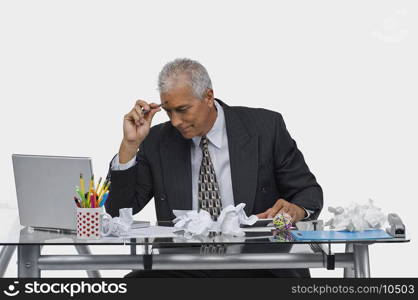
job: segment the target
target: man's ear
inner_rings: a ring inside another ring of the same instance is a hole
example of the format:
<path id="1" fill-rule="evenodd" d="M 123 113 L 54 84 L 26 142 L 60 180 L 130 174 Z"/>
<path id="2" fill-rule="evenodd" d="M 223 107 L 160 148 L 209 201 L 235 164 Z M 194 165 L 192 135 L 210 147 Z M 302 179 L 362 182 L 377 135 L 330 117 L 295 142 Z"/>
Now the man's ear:
<path id="1" fill-rule="evenodd" d="M 205 100 L 208 105 L 208 106 L 213 107 L 214 105 L 214 94 L 212 89 L 208 89 L 206 92 L 204 100 Z"/>

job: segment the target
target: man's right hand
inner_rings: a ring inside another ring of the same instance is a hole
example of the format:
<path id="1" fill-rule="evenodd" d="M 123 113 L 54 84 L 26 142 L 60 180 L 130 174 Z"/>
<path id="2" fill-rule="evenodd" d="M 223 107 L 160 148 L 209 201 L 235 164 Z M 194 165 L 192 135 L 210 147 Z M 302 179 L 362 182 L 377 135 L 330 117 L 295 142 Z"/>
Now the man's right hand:
<path id="1" fill-rule="evenodd" d="M 157 112 L 161 110 L 158 104 L 152 103 L 148 104 L 148 103 L 142 100 L 137 100 L 134 106 L 130 112 L 124 116 L 123 127 L 123 132 L 124 136 L 120 147 L 119 154 L 119 163 L 125 163 L 131 160 L 135 156 L 138 149 L 143 140 L 145 139 L 149 132 L 151 125 L 152 120 L 154 116 Z M 147 113 L 143 114 L 142 110 L 150 111 Z"/>

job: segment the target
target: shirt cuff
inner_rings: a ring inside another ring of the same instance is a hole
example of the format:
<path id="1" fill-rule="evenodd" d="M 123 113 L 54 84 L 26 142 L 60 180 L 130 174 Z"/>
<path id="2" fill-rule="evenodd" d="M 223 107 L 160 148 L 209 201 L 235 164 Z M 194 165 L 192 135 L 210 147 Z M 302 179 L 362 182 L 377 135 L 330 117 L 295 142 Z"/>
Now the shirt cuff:
<path id="1" fill-rule="evenodd" d="M 306 217 L 301 220 L 305 220 L 308 219 L 311 215 L 311 214 L 315 212 L 311 210 L 308 210 L 302 207 L 305 211 L 306 213 Z"/>
<path id="2" fill-rule="evenodd" d="M 114 171 L 122 171 L 130 168 L 136 164 L 136 156 L 134 156 L 131 160 L 126 163 L 123 163 L 123 164 L 119 162 L 119 155 L 117 154 L 114 158 L 111 164 L 111 169 Z"/>

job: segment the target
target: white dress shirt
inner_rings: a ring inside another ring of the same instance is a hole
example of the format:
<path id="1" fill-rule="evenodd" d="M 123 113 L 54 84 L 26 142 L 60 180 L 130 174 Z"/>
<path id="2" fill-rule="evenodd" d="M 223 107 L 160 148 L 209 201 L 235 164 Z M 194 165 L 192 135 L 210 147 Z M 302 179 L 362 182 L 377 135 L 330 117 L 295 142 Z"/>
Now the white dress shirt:
<path id="1" fill-rule="evenodd" d="M 209 152 L 216 175 L 217 181 L 219 185 L 222 207 L 226 207 L 229 205 L 234 205 L 230 164 L 229 155 L 228 139 L 226 129 L 224 111 L 221 105 L 215 100 L 215 104 L 217 111 L 217 117 L 212 127 L 206 136 L 209 142 L 208 147 Z M 197 136 L 192 138 L 193 141 L 191 149 L 192 185 L 192 206 L 193 210 L 197 210 L 199 206 L 198 201 L 198 176 L 202 159 L 202 151 L 199 145 L 200 144 L 201 136 Z M 112 162 L 111 170 L 125 170 L 137 164 L 135 155 L 129 162 L 122 164 L 118 161 L 120 156 L 116 155 Z M 310 211 L 306 210 L 307 214 L 306 218 L 310 216 Z"/>

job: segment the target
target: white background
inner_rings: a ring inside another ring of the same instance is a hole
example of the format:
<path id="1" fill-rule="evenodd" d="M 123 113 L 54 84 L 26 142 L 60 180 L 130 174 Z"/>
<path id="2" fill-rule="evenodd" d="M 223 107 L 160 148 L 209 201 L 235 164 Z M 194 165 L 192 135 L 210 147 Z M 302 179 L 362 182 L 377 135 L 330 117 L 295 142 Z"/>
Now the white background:
<path id="1" fill-rule="evenodd" d="M 416 255 L 418 144 L 417 139 L 418 27 L 417 1 L 141 1 L 10 1 L 0 0 L 0 127 L 1 133 L 0 172 L 2 217 L 0 221 L 1 229 L 6 231 L 16 216 L 16 198 L 11 158 L 11 153 L 92 156 L 96 177 L 105 176 L 109 161 L 117 151 L 122 137 L 122 120 L 137 98 L 159 102 L 156 84 L 158 72 L 165 63 L 177 57 L 191 57 L 205 65 L 211 76 L 216 96 L 228 104 L 267 108 L 281 112 L 292 135 L 324 190 L 325 206 L 320 218 L 328 220 L 327 206 L 346 206 L 352 202 L 365 203 L 370 197 L 386 212 L 396 212 L 402 217 L 412 241 L 408 244 L 370 246 L 371 274 L 375 277 L 416 277 L 418 265 Z M 331 271 L 314 269 L 312 276 L 342 276 L 342 270 Z M 85 276 L 85 272 L 43 272 L 43 276 Z M 152 203 L 136 217 L 143 219 L 155 220 Z M 70 253 L 75 251 L 70 247 L 49 247 L 45 253 Z M 106 271 L 103 276 L 122 276 L 127 271 Z M 155 124 L 169 120 L 162 111 L 155 118 Z M 12 262 L 6 276 L 16 276 L 16 266 Z M 94 253 L 104 252 L 103 248 L 93 247 Z"/>

